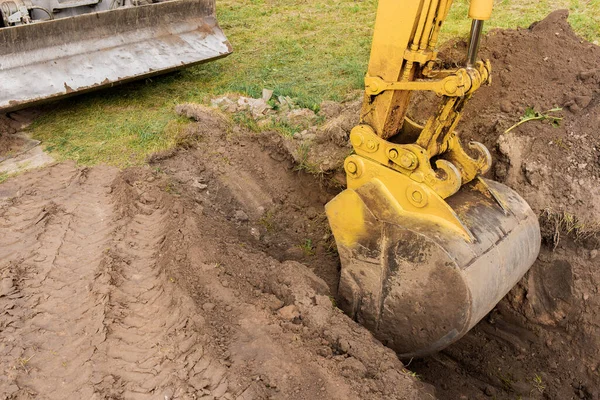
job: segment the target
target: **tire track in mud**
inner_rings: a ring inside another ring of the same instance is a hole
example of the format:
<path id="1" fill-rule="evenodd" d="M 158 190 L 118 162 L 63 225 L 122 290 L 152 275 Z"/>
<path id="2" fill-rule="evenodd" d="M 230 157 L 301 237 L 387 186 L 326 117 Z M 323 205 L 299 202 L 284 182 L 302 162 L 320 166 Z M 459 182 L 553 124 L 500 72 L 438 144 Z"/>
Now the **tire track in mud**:
<path id="1" fill-rule="evenodd" d="M 106 191 L 111 178 L 106 169 L 94 170 L 91 177 L 87 176 L 88 170 L 78 170 L 70 166 L 62 165 L 28 177 L 14 192 L 15 196 L 0 210 L 0 258 L 2 262 L 2 295 L 0 299 L 2 314 L 2 329 L 0 333 L 0 359 L 3 366 L 10 366 L 4 373 L 1 391 L 7 394 L 15 393 L 35 395 L 40 392 L 49 397 L 62 396 L 66 394 L 85 396 L 84 382 L 90 371 L 89 360 L 94 351 L 94 346 L 103 339 L 98 335 L 101 324 L 100 307 L 89 293 L 89 285 L 95 274 L 93 266 L 101 260 L 103 247 L 109 239 L 111 210 Z"/>
<path id="2" fill-rule="evenodd" d="M 0 364 L 3 370 L 0 376 L 0 393 L 7 397 L 25 398 L 38 395 L 43 398 L 178 398 L 193 394 L 210 394 L 228 399 L 225 369 L 204 353 L 199 331 L 202 325 L 202 317 L 192 318 L 193 303 L 178 291 L 157 265 L 158 250 L 169 213 L 154 205 L 152 197 L 140 198 L 143 189 L 131 187 L 116 180 L 117 196 L 111 187 L 119 171 L 110 168 L 78 169 L 71 165 L 61 164 L 4 185 L 0 194 Z"/>

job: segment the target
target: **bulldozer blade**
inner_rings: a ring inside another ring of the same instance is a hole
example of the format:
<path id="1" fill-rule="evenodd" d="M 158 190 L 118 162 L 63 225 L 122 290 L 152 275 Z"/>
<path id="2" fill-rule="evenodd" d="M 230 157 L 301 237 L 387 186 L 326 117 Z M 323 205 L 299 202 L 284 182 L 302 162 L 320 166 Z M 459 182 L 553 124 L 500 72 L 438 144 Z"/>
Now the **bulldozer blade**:
<path id="1" fill-rule="evenodd" d="M 227 56 L 233 49 L 216 21 L 214 0 L 175 0 L 134 7 L 129 7 L 4 28 L 0 28 L 0 112 L 7 112 L 49 100 L 110 86 L 175 70 Z"/>
<path id="2" fill-rule="evenodd" d="M 439 351 L 461 338 L 489 312 L 526 273 L 538 255 L 541 241 L 538 219 L 528 205 L 516 192 L 497 182 L 480 178 L 463 186 L 459 192 L 445 200 L 473 236 L 472 240 L 466 239 L 437 220 L 410 213 L 396 213 L 389 210 L 398 210 L 386 187 L 377 178 L 355 189 L 347 189 L 326 205 L 326 211 L 337 244 L 342 266 L 338 291 L 338 304 L 347 314 L 366 327 L 380 340 L 404 358 L 419 357 Z"/>

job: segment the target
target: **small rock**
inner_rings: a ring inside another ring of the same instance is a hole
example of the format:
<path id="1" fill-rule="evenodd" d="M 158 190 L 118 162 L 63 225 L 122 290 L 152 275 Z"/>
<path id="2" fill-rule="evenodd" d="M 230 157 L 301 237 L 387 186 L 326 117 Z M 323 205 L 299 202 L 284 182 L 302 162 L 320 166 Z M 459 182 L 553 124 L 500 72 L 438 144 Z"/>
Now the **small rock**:
<path id="1" fill-rule="evenodd" d="M 595 259 L 598 255 L 598 250 L 596 249 L 594 249 L 590 251 L 590 255 L 589 256 L 591 260 Z"/>
<path id="2" fill-rule="evenodd" d="M 342 375 L 346 377 L 357 376 L 363 378 L 367 373 L 367 369 L 362 362 L 357 359 L 353 357 L 349 357 L 343 361 L 341 365 Z"/>
<path id="3" fill-rule="evenodd" d="M 312 220 L 312 219 L 316 218 L 318 214 L 317 210 L 313 207 L 309 207 L 306 211 L 306 214 L 307 218 Z"/>
<path id="4" fill-rule="evenodd" d="M 232 311 L 232 306 L 228 305 L 225 307 L 226 312 L 227 311 L 228 312 Z"/>
<path id="5" fill-rule="evenodd" d="M 262 99 L 266 102 L 267 102 L 272 98 L 273 94 L 273 90 L 263 88 L 262 93 Z"/>
<path id="6" fill-rule="evenodd" d="M 211 101 L 211 105 L 214 106 L 218 107 L 223 110 L 229 112 L 233 112 L 237 111 L 237 106 L 234 101 L 225 96 L 222 97 L 214 99 Z"/>
<path id="7" fill-rule="evenodd" d="M 338 343 L 339 349 L 340 351 L 344 353 L 348 353 L 350 350 L 350 343 L 345 339 L 340 339 Z"/>
<path id="8" fill-rule="evenodd" d="M 211 303 L 204 303 L 202 306 L 203 310 L 208 312 L 214 310 L 215 306 L 215 304 Z"/>
<path id="9" fill-rule="evenodd" d="M 271 107 L 264 99 L 260 98 L 261 99 L 256 99 L 245 97 L 240 97 L 237 103 L 240 108 L 247 110 L 249 110 L 254 118 L 258 118 L 264 116 Z"/>
<path id="10" fill-rule="evenodd" d="M 317 354 L 325 358 L 327 358 L 331 356 L 332 355 L 332 351 L 330 347 L 321 347 L 317 350 Z"/>
<path id="11" fill-rule="evenodd" d="M 510 113 L 512 110 L 512 105 L 510 101 L 508 100 L 504 100 L 500 102 L 500 110 L 505 113 Z"/>
<path id="12" fill-rule="evenodd" d="M 259 229 L 255 227 L 251 227 L 250 230 L 250 234 L 255 240 L 259 241 L 261 238 L 260 230 Z"/>
<path id="13" fill-rule="evenodd" d="M 248 215 L 242 210 L 238 210 L 236 211 L 235 212 L 234 217 L 237 221 L 244 222 L 248 221 L 249 219 Z"/>
<path id="14" fill-rule="evenodd" d="M 492 397 L 496 396 L 496 389 L 493 387 L 489 385 L 487 385 L 484 390 L 484 394 L 489 397 Z"/>
<path id="15" fill-rule="evenodd" d="M 291 305 L 283 307 L 278 311 L 278 315 L 282 318 L 289 321 L 293 321 L 299 318 L 300 317 L 300 313 L 296 306 L 294 305 Z"/>
<path id="16" fill-rule="evenodd" d="M 272 297 L 267 300 L 267 307 L 272 311 L 278 310 L 279 309 L 283 307 L 284 303 L 279 299 L 277 297 L 271 296 Z"/>
<path id="17" fill-rule="evenodd" d="M 574 99 L 577 105 L 582 108 L 582 109 L 587 107 L 590 103 L 592 101 L 592 97 L 591 96 L 587 96 L 583 95 L 585 96 L 578 96 Z"/>

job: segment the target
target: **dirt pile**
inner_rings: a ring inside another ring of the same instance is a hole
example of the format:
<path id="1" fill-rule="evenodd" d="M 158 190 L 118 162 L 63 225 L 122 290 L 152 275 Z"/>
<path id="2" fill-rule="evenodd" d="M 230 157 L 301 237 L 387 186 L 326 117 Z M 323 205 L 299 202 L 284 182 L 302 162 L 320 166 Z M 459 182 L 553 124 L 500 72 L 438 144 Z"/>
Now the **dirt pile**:
<path id="1" fill-rule="evenodd" d="M 492 152 L 494 160 L 493 178 L 509 185 L 523 195 L 540 217 L 544 240 L 542 252 L 529 274 L 473 332 L 454 346 L 432 358 L 413 361 L 411 366 L 423 379 L 436 385 L 441 398 L 523 397 L 560 399 L 574 397 L 596 400 L 600 383 L 600 272 L 596 267 L 599 257 L 600 135 L 597 129 L 600 118 L 600 48 L 577 37 L 566 21 L 567 13 L 559 10 L 527 29 L 491 32 L 482 42 L 481 57 L 492 59 L 493 71 L 493 86 L 481 88 L 467 106 L 459 129 L 465 141 L 471 139 L 482 141 Z M 331 143 L 342 149 L 347 146 L 347 134 L 355 122 L 349 116 L 358 114 L 358 104 L 347 107 L 332 108 L 325 122 L 281 141 L 300 166 L 306 159 L 297 155 L 307 148 L 318 148 L 320 143 Z M 437 111 L 438 99 L 433 95 L 415 94 L 410 116 L 421 122 Z M 558 126 L 539 119 L 524 123 L 506 133 L 531 109 L 540 113 L 557 107 L 562 109 L 556 114 L 562 118 Z M 466 42 L 450 42 L 439 56 L 453 65 L 464 65 Z M 330 172 L 338 169 L 347 153 L 331 152 L 331 169 L 315 168 L 316 172 Z M 273 109 L 272 115 L 282 115 Z"/>

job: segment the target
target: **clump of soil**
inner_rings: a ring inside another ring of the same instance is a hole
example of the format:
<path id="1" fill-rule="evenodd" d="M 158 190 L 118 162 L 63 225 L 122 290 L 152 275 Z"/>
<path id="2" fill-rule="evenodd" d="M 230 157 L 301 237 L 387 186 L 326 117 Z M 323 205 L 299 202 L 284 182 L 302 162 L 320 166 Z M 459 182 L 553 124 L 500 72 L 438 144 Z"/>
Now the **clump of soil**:
<path id="1" fill-rule="evenodd" d="M 32 139 L 26 134 L 22 130 L 31 123 L 36 116 L 40 114 L 41 110 L 22 110 L 22 111 L 11 113 L 7 115 L 0 114 L 0 175 L 9 174 L 42 166 L 53 161 L 51 157 L 47 155 L 39 148 L 40 141 Z"/>
<path id="2" fill-rule="evenodd" d="M 22 148 L 25 141 L 21 138 L 15 135 L 17 133 L 17 129 L 15 126 L 14 121 L 3 115 L 0 115 L 0 155 L 1 153 L 0 160 L 1 161 L 8 156 L 17 152 Z"/>

